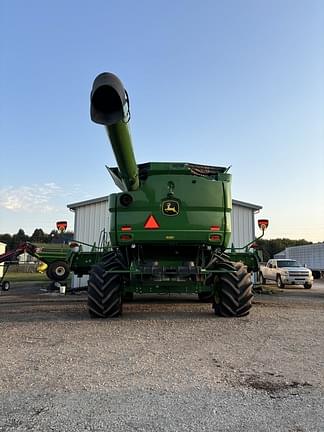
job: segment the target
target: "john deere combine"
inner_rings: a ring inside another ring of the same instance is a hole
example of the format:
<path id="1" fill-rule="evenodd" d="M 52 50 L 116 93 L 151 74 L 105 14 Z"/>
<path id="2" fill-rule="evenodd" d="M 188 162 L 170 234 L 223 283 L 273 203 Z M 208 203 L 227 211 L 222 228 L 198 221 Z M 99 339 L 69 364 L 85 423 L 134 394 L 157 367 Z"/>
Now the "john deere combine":
<path id="1" fill-rule="evenodd" d="M 91 117 L 94 122 L 105 126 L 118 166 L 107 169 L 121 192 L 110 195 L 108 221 L 111 250 L 102 255 L 102 260 L 91 268 L 88 286 L 88 305 L 91 318 L 110 318 L 119 316 L 122 312 L 123 299 L 129 297 L 134 293 L 197 293 L 201 299 L 206 299 L 211 302 L 216 315 L 231 317 L 240 317 L 248 314 L 251 307 L 252 295 L 252 286 L 250 274 L 243 262 L 233 262 L 225 252 L 231 235 L 231 176 L 225 167 L 173 162 L 152 162 L 136 164 L 128 126 L 130 117 L 128 96 L 120 79 L 111 73 L 102 73 L 95 79 L 91 95 Z"/>

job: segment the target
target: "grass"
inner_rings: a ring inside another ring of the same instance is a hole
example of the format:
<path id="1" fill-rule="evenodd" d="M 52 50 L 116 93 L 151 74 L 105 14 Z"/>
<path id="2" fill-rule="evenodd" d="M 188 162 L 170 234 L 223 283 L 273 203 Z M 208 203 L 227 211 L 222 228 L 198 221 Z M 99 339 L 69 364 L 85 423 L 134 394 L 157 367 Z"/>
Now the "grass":
<path id="1" fill-rule="evenodd" d="M 50 281 L 46 275 L 46 273 L 30 272 L 12 272 L 8 271 L 6 274 L 4 279 L 13 282 L 39 281 L 43 281 L 48 282 Z M 70 280 L 71 276 L 69 276 L 67 280 Z"/>
<path id="2" fill-rule="evenodd" d="M 12 272 L 8 271 L 5 276 L 5 279 L 14 282 L 36 281 L 47 281 L 49 280 L 46 275 L 44 272 L 44 274 L 36 272 Z"/>

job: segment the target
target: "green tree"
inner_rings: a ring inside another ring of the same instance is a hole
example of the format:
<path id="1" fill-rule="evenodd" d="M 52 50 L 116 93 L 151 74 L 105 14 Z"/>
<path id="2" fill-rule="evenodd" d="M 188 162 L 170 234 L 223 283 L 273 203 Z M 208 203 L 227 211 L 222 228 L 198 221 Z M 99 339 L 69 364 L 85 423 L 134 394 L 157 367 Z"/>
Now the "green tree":
<path id="1" fill-rule="evenodd" d="M 33 243 L 46 243 L 48 240 L 48 235 L 44 233 L 44 231 L 40 228 L 36 228 L 33 233 L 31 237 L 30 236 L 30 241 Z"/>
<path id="2" fill-rule="evenodd" d="M 29 237 L 25 234 L 24 230 L 20 228 L 17 233 L 13 235 L 12 244 L 13 247 L 11 248 L 15 248 L 22 243 L 23 243 L 29 240 Z"/>

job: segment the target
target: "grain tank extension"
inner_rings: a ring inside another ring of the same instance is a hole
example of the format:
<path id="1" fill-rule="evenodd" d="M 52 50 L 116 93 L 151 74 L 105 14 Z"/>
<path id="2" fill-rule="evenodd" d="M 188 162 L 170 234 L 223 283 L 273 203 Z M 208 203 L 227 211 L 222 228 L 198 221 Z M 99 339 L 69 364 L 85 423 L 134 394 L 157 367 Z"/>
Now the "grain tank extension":
<path id="1" fill-rule="evenodd" d="M 111 250 L 105 253 L 101 262 L 93 266 L 90 275 L 88 289 L 88 302 L 89 312 L 92 317 L 112 318 L 121 315 L 123 299 L 131 297 L 133 293 L 197 293 L 200 299 L 210 300 L 216 315 L 235 317 L 248 314 L 251 306 L 252 286 L 250 275 L 243 264 L 232 262 L 224 252 L 228 245 L 231 233 L 231 176 L 224 167 L 174 162 L 152 162 L 136 164 L 128 123 L 130 118 L 128 95 L 120 80 L 112 73 L 102 73 L 95 79 L 91 95 L 91 117 L 93 121 L 105 126 L 118 166 L 108 169 L 115 183 L 122 192 L 109 195 L 109 216 L 108 221 Z"/>

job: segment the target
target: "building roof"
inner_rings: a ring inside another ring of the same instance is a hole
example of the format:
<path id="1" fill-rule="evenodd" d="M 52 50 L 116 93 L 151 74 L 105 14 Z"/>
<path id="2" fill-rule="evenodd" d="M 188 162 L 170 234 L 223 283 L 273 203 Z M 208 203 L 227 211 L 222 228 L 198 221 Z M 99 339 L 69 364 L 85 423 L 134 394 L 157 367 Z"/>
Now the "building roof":
<path id="1" fill-rule="evenodd" d="M 108 200 L 108 195 L 96 198 L 78 202 L 69 204 L 66 206 L 71 210 L 73 210 L 77 208 L 89 205 L 98 203 L 103 202 Z"/>
<path id="2" fill-rule="evenodd" d="M 95 204 L 109 200 L 108 199 L 108 195 L 96 198 L 78 202 L 69 204 L 67 206 L 70 210 L 74 210 L 81 207 L 89 205 Z M 246 207 L 255 210 L 261 210 L 262 206 L 255 204 L 245 202 L 233 199 L 232 203 L 237 206 Z"/>
<path id="3" fill-rule="evenodd" d="M 237 206 L 240 206 L 249 208 L 255 210 L 261 210 L 262 208 L 263 207 L 257 204 L 254 204 L 237 200 L 233 199 L 232 202 L 234 204 Z"/>

